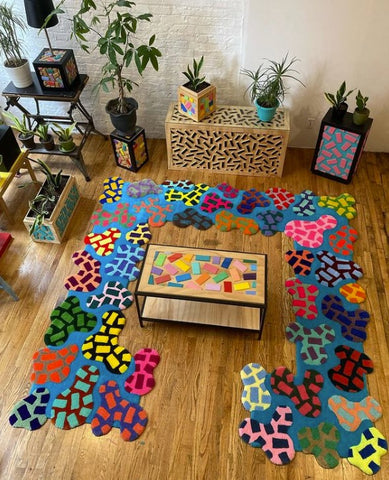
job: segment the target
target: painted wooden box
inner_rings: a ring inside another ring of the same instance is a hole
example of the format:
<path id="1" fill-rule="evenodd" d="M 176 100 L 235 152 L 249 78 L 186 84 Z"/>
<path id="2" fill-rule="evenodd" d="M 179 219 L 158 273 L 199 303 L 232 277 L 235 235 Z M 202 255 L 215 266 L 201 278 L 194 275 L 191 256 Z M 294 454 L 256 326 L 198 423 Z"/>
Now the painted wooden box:
<path id="1" fill-rule="evenodd" d="M 111 142 L 116 163 L 120 167 L 136 172 L 140 169 L 143 164 L 147 162 L 149 158 L 148 154 L 145 130 L 141 127 L 137 126 L 133 134 L 127 136 L 115 129 L 110 135 Z"/>
<path id="2" fill-rule="evenodd" d="M 75 177 L 73 176 L 67 175 L 68 179 L 65 187 L 54 210 L 49 218 L 44 220 L 42 224 L 34 230 L 31 236 L 35 242 L 55 243 L 59 244 L 63 239 L 72 217 L 80 199 L 80 196 Z M 34 222 L 34 217 L 30 216 L 30 210 L 23 220 L 24 224 L 29 231 Z"/>
<path id="3" fill-rule="evenodd" d="M 180 112 L 197 122 L 201 121 L 215 111 L 216 107 L 216 87 L 212 85 L 209 85 L 199 92 L 195 92 L 184 85 L 179 87 L 178 92 L 178 103 Z"/>
<path id="4" fill-rule="evenodd" d="M 42 50 L 33 63 L 36 74 L 42 89 L 44 90 L 65 91 L 69 91 L 73 89 L 75 84 L 79 81 L 79 75 L 77 66 L 73 51 L 70 49 L 53 49 L 52 53 L 48 48 Z"/>
<path id="5" fill-rule="evenodd" d="M 371 128 L 373 120 L 369 118 L 365 124 L 360 126 L 354 124 L 352 120 L 353 116 L 352 113 L 346 113 L 343 119 L 339 121 L 332 118 L 332 109 L 330 109 L 322 120 L 313 160 L 311 166 L 311 171 L 316 174 L 347 184 L 351 182 L 352 178 L 355 173 Z"/>
<path id="6" fill-rule="evenodd" d="M 229 174 L 242 175 L 269 176 L 282 176 L 285 157 L 289 136 L 289 112 L 285 109 L 279 108 L 272 122 L 259 122 L 255 107 L 223 106 L 217 106 L 215 112 L 201 122 L 196 122 L 181 113 L 177 104 L 172 103 L 166 116 L 165 127 L 169 169 L 184 170 L 211 170 Z"/>

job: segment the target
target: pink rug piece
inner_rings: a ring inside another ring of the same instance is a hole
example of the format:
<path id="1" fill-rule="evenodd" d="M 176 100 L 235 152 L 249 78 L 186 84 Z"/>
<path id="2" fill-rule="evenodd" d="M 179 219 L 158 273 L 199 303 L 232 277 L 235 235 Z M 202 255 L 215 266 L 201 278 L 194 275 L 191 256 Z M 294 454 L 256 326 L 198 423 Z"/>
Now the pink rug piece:
<path id="1" fill-rule="evenodd" d="M 323 243 L 325 232 L 336 227 L 337 221 L 332 215 L 321 215 L 317 221 L 292 220 L 285 225 L 285 234 L 290 237 L 303 247 L 314 248 L 320 247 Z"/>
<path id="2" fill-rule="evenodd" d="M 155 349 L 145 348 L 136 353 L 134 357 L 135 361 L 135 370 L 133 374 L 126 379 L 124 387 L 127 392 L 139 395 L 145 395 L 153 389 L 155 385 L 155 380 L 153 371 L 160 361 L 160 355 Z"/>

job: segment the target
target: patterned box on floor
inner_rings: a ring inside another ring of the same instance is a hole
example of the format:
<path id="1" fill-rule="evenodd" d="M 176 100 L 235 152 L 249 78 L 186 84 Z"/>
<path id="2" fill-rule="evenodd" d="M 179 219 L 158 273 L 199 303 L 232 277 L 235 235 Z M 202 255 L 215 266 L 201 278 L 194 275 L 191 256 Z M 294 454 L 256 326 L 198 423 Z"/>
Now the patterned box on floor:
<path id="1" fill-rule="evenodd" d="M 79 80 L 79 75 L 77 66 L 73 51 L 69 49 L 54 49 L 51 51 L 48 49 L 43 49 L 37 58 L 34 60 L 33 65 L 40 84 L 43 90 L 67 91 L 72 90 L 74 86 Z"/>
<path id="2" fill-rule="evenodd" d="M 116 163 L 120 167 L 136 172 L 140 169 L 143 164 L 147 162 L 148 158 L 148 153 L 145 132 L 142 127 L 137 126 L 132 134 L 126 135 L 115 129 L 110 135 L 112 145 Z"/>

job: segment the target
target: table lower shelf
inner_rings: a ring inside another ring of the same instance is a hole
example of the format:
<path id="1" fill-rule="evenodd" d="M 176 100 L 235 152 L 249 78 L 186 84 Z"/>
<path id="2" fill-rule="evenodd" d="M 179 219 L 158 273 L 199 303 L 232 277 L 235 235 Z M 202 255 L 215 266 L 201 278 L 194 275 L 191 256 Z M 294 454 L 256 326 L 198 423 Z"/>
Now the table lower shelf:
<path id="1" fill-rule="evenodd" d="M 264 307 L 252 307 L 195 301 L 178 299 L 150 297 L 145 297 L 140 320 L 159 321 L 164 320 L 183 323 L 190 323 L 214 326 L 219 326 L 249 330 L 261 331 L 264 314 Z"/>

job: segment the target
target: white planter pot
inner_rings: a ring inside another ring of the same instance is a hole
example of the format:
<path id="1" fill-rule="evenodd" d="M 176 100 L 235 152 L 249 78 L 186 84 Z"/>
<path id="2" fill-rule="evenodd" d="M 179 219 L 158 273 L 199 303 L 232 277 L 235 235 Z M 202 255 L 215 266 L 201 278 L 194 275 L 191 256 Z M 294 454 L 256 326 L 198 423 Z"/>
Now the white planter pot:
<path id="1" fill-rule="evenodd" d="M 15 88 L 24 88 L 29 86 L 33 84 L 33 79 L 31 74 L 30 67 L 28 60 L 25 60 L 24 64 L 18 67 L 5 67 L 6 70 L 10 79 L 14 84 Z"/>

